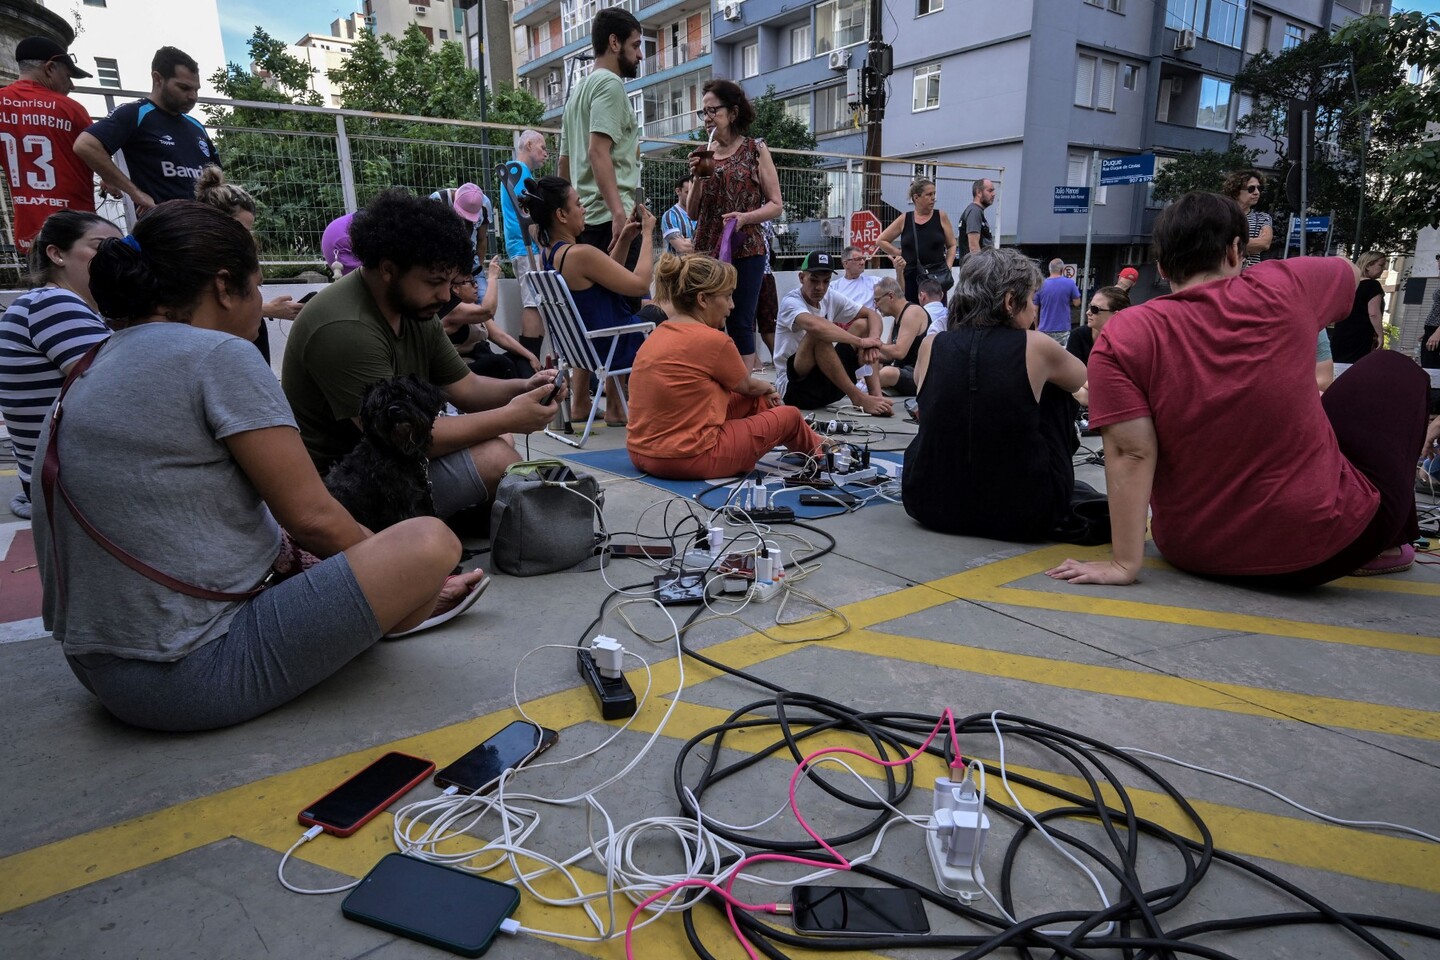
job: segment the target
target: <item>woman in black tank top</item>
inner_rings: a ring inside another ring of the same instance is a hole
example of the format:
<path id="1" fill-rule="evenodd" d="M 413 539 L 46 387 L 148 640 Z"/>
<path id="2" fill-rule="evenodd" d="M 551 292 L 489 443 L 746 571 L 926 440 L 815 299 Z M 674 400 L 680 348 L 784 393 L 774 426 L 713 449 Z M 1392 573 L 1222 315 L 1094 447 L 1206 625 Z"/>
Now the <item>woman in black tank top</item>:
<path id="1" fill-rule="evenodd" d="M 1079 443 L 1073 425 L 1076 406 L 1072 393 L 1086 382 L 1086 367 L 1050 337 L 1029 329 L 1037 318 L 1034 295 L 1042 279 L 1036 266 L 1016 250 L 991 248 L 967 257 L 954 293 L 956 325 L 922 343 L 916 367 L 919 431 L 906 453 L 901 495 L 906 512 L 922 525 L 936 531 L 1014 541 L 1081 538 L 1089 531 L 1076 531 L 1071 506 L 1075 485 L 1071 456 Z"/>
<path id="2" fill-rule="evenodd" d="M 921 270 L 953 266 L 957 248 L 955 232 L 947 214 L 936 208 L 936 188 L 933 181 L 922 178 L 911 183 L 909 196 L 916 209 L 897 218 L 880 234 L 877 247 L 896 261 L 897 266 L 903 265 L 906 300 L 918 303 L 918 283 Z"/>

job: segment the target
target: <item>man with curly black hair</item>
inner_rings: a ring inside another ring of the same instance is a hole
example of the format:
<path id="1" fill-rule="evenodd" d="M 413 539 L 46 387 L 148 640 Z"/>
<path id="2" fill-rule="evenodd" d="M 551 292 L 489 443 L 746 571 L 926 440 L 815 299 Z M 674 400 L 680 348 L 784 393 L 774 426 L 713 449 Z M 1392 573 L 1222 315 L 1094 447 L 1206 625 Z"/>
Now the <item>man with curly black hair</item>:
<path id="1" fill-rule="evenodd" d="M 539 431 L 555 416 L 557 398 L 549 398 L 555 373 L 545 370 L 526 380 L 500 381 L 475 375 L 457 354 L 435 313 L 450 302 L 452 279 L 468 274 L 474 253 L 468 225 L 447 206 L 414 196 L 399 188 L 383 191 L 351 222 L 350 241 L 361 268 L 341 278 L 309 302 L 290 332 L 283 361 L 282 382 L 308 452 L 322 473 L 358 443 L 361 399 L 370 383 L 409 373 L 435 384 L 461 415 L 439 418 L 433 431 L 429 469 L 437 515 L 445 517 L 488 500 L 507 466 L 521 459 L 506 434 Z"/>

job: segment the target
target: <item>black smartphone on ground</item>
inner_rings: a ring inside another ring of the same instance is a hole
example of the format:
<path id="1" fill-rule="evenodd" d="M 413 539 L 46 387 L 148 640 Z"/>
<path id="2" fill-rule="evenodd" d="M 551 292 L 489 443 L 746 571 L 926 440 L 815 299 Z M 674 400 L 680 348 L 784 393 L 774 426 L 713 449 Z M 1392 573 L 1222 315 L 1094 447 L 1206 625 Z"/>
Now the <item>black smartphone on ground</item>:
<path id="1" fill-rule="evenodd" d="M 919 935 L 928 934 L 930 930 L 922 899 L 914 890 L 886 887 L 844 887 L 813 885 L 802 885 L 792 888 L 792 921 L 797 933 L 820 937 Z"/>
<path id="2" fill-rule="evenodd" d="M 858 503 L 858 498 L 844 491 L 836 490 L 832 492 L 802 494 L 799 499 L 800 504 L 808 506 L 852 506 Z"/>
<path id="3" fill-rule="evenodd" d="M 537 729 L 535 725 L 525 721 L 517 721 L 510 724 L 437 773 L 434 778 L 435 784 L 442 787 L 454 786 L 464 793 L 487 792 L 494 789 L 505 769 L 520 767 L 558 742 L 558 732 L 547 728 Z"/>
<path id="4" fill-rule="evenodd" d="M 432 761 L 392 751 L 384 755 L 306 808 L 297 816 L 300 823 L 309 826 L 320 826 L 328 833 L 347 838 L 396 800 L 415 787 L 436 769 Z"/>
<path id="5" fill-rule="evenodd" d="M 384 857 L 341 903 L 344 917 L 466 957 L 480 957 L 488 950 L 502 922 L 511 916 L 519 904 L 519 891 L 512 886 L 452 868 L 393 853 Z"/>
<path id="6" fill-rule="evenodd" d="M 669 545 L 631 544 L 610 544 L 608 549 L 612 558 L 632 558 L 657 560 L 670 558 L 674 556 L 674 548 Z"/>

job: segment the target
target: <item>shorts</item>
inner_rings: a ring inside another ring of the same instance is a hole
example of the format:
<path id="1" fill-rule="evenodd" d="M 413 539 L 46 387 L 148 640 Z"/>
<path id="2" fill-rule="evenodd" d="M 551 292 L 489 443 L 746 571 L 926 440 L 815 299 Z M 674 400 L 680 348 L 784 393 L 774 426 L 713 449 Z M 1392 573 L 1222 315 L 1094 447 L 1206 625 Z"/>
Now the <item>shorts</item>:
<path id="1" fill-rule="evenodd" d="M 432 496 L 437 517 L 446 518 L 466 509 L 487 503 L 489 499 L 488 490 L 467 450 L 459 450 L 431 460 L 429 464 L 429 476 L 432 488 Z"/>
<path id="2" fill-rule="evenodd" d="M 512 267 L 517 281 L 520 285 L 522 301 L 522 306 L 528 308 L 538 308 L 540 304 L 540 297 L 531 291 L 523 281 L 524 276 L 532 272 L 529 262 L 528 257 L 522 256 L 511 260 Z"/>
<path id="3" fill-rule="evenodd" d="M 914 379 L 914 367 L 909 365 L 889 364 L 897 370 L 898 376 L 896 384 L 890 388 L 895 394 L 905 397 L 914 397 L 917 393 L 917 388 Z"/>
<path id="4" fill-rule="evenodd" d="M 807 375 L 802 377 L 796 374 L 794 366 L 794 356 L 785 359 L 788 381 L 783 399 L 786 404 L 810 410 L 817 409 L 837 402 L 845 396 L 844 391 L 830 380 L 818 365 Z M 847 344 L 837 344 L 835 349 L 849 377 L 853 379 L 859 366 L 858 357 L 854 349 Z"/>
<path id="5" fill-rule="evenodd" d="M 170 731 L 208 730 L 240 723 L 272 710 L 319 684 L 380 639 L 381 628 L 343 552 L 267 589 L 238 607 L 230 621 L 227 632 L 172 662 L 137 660 L 99 653 L 66 656 L 73 672 L 110 713 L 126 723 L 148 729 Z"/>

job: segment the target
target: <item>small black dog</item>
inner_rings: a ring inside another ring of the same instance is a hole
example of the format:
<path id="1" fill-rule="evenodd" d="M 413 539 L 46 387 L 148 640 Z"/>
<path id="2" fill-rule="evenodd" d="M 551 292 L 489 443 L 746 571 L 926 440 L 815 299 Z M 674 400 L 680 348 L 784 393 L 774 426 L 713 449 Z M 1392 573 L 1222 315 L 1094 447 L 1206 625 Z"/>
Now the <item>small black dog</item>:
<path id="1" fill-rule="evenodd" d="M 353 450 L 331 467 L 324 479 L 326 487 L 359 523 L 375 532 L 411 517 L 435 515 L 426 452 L 430 446 L 434 421 L 445 404 L 438 388 L 410 374 L 376 382 L 367 387 L 361 404 L 362 437 Z"/>

